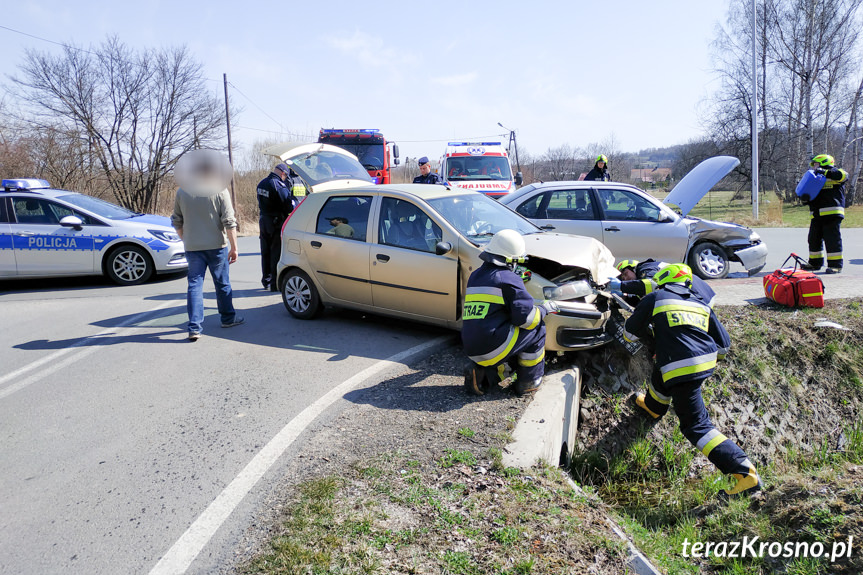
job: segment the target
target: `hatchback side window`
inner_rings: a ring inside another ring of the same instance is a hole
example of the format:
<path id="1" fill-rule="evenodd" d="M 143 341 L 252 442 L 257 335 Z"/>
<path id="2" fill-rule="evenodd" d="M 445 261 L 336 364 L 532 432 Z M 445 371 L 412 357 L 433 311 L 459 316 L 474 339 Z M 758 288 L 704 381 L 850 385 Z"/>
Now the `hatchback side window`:
<path id="1" fill-rule="evenodd" d="M 381 210 L 379 233 L 379 240 L 381 244 L 427 252 L 434 253 L 436 244 L 442 240 L 442 230 L 425 212 L 410 202 L 393 198 L 383 198 Z"/>
<path id="2" fill-rule="evenodd" d="M 329 235 L 361 241 L 366 241 L 369 214 L 372 201 L 372 196 L 334 196 L 327 200 L 319 213 L 316 228 L 316 233 Z"/>
<path id="3" fill-rule="evenodd" d="M 59 224 L 59 220 L 61 216 L 58 217 L 59 210 L 53 209 L 61 207 L 44 199 L 32 198 L 22 198 L 18 197 L 13 199 L 13 209 L 18 223 L 25 224 Z M 67 214 L 63 215 L 69 215 L 73 212 L 69 209 Z"/>
<path id="4" fill-rule="evenodd" d="M 598 191 L 605 213 L 605 220 L 630 221 L 658 221 L 660 212 L 659 208 L 646 199 L 635 193 L 627 190 L 609 189 L 600 189 Z"/>

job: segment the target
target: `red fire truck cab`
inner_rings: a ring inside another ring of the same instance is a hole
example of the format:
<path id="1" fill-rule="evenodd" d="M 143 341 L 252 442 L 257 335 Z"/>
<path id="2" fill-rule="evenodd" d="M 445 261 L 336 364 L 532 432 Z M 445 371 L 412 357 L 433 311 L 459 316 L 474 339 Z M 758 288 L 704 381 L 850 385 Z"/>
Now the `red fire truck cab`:
<path id="1" fill-rule="evenodd" d="M 397 144 L 388 142 L 378 129 L 320 129 L 318 142 L 338 146 L 354 154 L 377 184 L 389 184 L 391 180 L 391 166 L 399 164 L 399 152 Z"/>

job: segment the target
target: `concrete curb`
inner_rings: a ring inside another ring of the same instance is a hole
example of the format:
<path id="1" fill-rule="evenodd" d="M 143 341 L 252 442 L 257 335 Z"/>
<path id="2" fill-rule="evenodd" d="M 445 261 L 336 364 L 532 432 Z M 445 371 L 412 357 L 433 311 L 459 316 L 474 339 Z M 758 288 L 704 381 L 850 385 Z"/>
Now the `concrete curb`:
<path id="1" fill-rule="evenodd" d="M 529 468 L 539 461 L 552 466 L 558 466 L 562 456 L 568 461 L 576 436 L 581 384 L 581 378 L 577 367 L 570 370 L 546 375 L 542 384 L 513 431 L 513 441 L 504 449 L 503 462 L 505 467 Z"/>
<path id="2" fill-rule="evenodd" d="M 518 422 L 512 434 L 513 441 L 504 448 L 503 459 L 504 466 L 528 469 L 539 462 L 557 467 L 563 459 L 568 462 L 575 444 L 580 403 L 581 375 L 577 367 L 570 370 L 546 375 L 542 385 Z M 662 575 L 611 518 L 607 516 L 606 520 L 616 535 L 627 544 L 629 554 L 626 562 L 636 575 Z M 571 488 L 581 495 L 588 497 L 584 492 L 568 475 L 567 481 Z"/>

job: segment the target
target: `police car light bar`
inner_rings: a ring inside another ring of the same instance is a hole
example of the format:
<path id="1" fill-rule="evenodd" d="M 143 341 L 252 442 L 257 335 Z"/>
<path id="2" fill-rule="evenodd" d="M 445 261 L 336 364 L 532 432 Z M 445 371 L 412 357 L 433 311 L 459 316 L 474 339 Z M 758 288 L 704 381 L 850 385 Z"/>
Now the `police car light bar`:
<path id="1" fill-rule="evenodd" d="M 41 179 L 31 179 L 3 179 L 0 185 L 7 191 L 42 189 L 46 189 L 51 187 L 51 185 L 47 180 Z"/>
<path id="2" fill-rule="evenodd" d="M 502 145 L 500 141 L 496 142 L 449 142 L 448 146 L 498 146 Z"/>

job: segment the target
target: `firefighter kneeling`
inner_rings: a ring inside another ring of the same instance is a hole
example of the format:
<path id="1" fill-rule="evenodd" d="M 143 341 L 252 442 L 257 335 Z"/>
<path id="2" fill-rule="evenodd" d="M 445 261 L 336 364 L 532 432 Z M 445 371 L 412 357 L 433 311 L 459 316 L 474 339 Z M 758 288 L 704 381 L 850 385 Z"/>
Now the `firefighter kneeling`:
<path id="1" fill-rule="evenodd" d="M 547 301 L 538 306 L 525 288 L 523 279 L 514 272 L 516 265 L 526 260 L 526 248 L 524 238 L 516 231 L 507 229 L 496 233 L 480 255 L 483 265 L 473 272 L 468 281 L 463 314 L 462 340 L 465 351 L 472 363 L 465 369 L 465 387 L 471 393 L 482 396 L 493 382 L 498 383 L 503 380 L 504 367 L 510 358 L 517 357 L 516 376 L 513 388 L 517 396 L 532 393 L 540 386 L 544 372 L 545 327 L 542 322 L 546 314 L 559 311 L 555 303 Z"/>
<path id="2" fill-rule="evenodd" d="M 632 341 L 648 335 L 652 323 L 655 340 L 654 368 L 647 393 L 637 394 L 636 404 L 654 418 L 663 417 L 672 402 L 679 420 L 681 432 L 694 445 L 723 473 L 733 475 L 737 480 L 735 486 L 725 492 L 729 496 L 760 490 L 761 481 L 753 465 L 739 446 L 714 428 L 706 409 L 701 394 L 701 385 L 712 375 L 718 358 L 723 360 L 730 343 L 729 335 L 707 303 L 692 290 L 692 271 L 685 264 L 672 264 L 664 267 L 653 277 L 658 289 L 643 298 L 625 325 L 625 338 Z"/>

